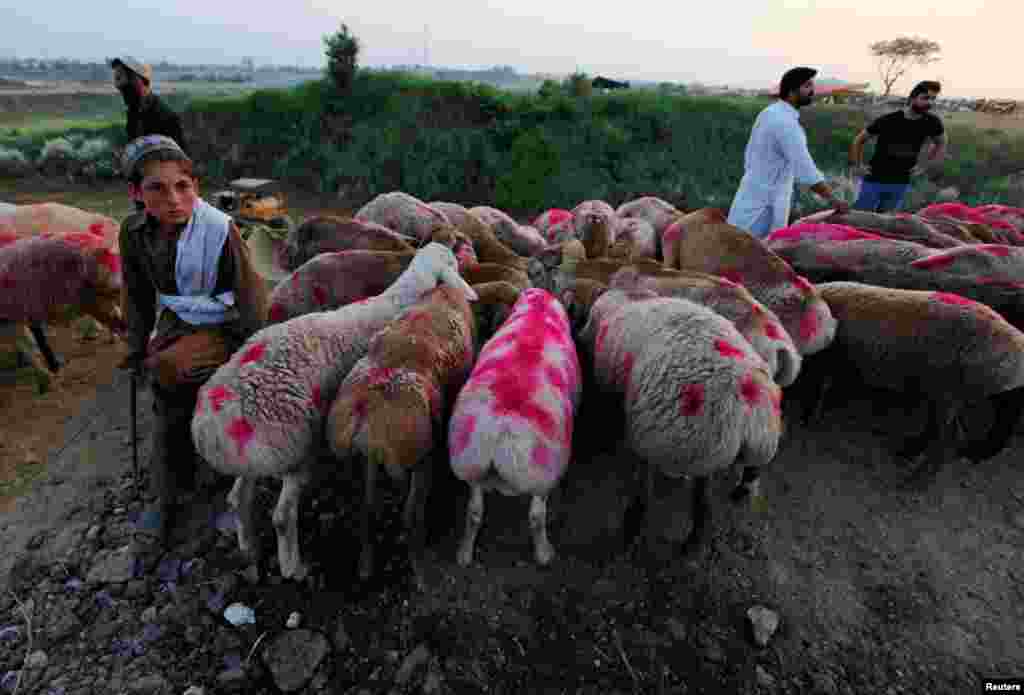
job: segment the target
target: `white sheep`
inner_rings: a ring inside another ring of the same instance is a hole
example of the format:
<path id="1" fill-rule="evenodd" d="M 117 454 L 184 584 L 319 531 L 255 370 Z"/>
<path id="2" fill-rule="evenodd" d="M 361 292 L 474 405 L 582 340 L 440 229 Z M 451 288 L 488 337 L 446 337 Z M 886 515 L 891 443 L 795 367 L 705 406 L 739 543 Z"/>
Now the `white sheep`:
<path id="1" fill-rule="evenodd" d="M 428 242 L 438 230 L 450 227 L 452 223 L 443 212 L 430 206 L 412 195 L 399 191 L 377 195 L 356 212 L 354 219 L 364 221 L 374 222 L 407 237 L 414 239 L 420 244 Z"/>
<path id="2" fill-rule="evenodd" d="M 650 292 L 609 289 L 595 301 L 580 338 L 592 360 L 597 386 L 621 395 L 625 407 L 626 437 L 629 447 L 647 463 L 646 494 L 635 497 L 632 510 L 649 510 L 656 471 L 671 477 L 694 476 L 692 530 L 684 547 L 693 547 L 701 540 L 707 513 L 705 496 L 708 476 L 738 464 L 745 466 L 738 491 L 751 491 L 757 500 L 758 471 L 775 457 L 782 431 L 781 389 L 772 379 L 767 365 L 730 322 L 710 309 L 684 299 L 659 297 Z M 648 544 L 653 540 L 653 529 L 647 521 Z"/>
<path id="3" fill-rule="evenodd" d="M 331 311 L 312 313 L 257 331 L 201 388 L 192 425 L 192 434 L 198 453 L 218 471 L 238 477 L 228 499 L 239 512 L 238 533 L 240 550 L 252 554 L 258 549 L 253 534 L 252 504 L 257 477 L 279 476 L 284 483 L 273 514 L 282 576 L 302 579 L 308 571 L 300 556 L 297 535 L 297 516 L 301 495 L 314 473 L 324 421 L 338 388 L 352 366 L 366 354 L 371 337 L 402 311 L 442 282 L 461 289 L 472 299 L 476 294 L 457 273 L 457 260 L 449 248 L 432 242 L 419 250 L 406 271 L 386 291 L 375 297 Z"/>
<path id="4" fill-rule="evenodd" d="M 525 257 L 531 257 L 545 248 L 546 242 L 543 236 L 537 230 L 532 227 L 521 225 L 503 211 L 489 206 L 475 206 L 468 211 L 490 227 L 498 240 L 519 255 Z"/>
<path id="5" fill-rule="evenodd" d="M 476 539 L 483 520 L 485 491 L 496 490 L 506 495 L 531 495 L 529 520 L 537 563 L 543 566 L 551 562 L 555 552 L 547 534 L 547 498 L 566 470 L 570 457 L 574 414 L 579 403 L 581 384 L 580 368 L 566 313 L 556 298 L 543 289 L 531 288 L 522 292 L 508 319 L 481 351 L 479 359 L 456 401 L 449 426 L 449 453 L 451 466 L 456 476 L 470 485 L 471 493 L 466 513 L 465 529 L 456 558 L 463 567 L 472 561 Z"/>
<path id="6" fill-rule="evenodd" d="M 653 227 L 659 239 L 669 225 L 682 215 L 681 211 L 669 203 L 659 198 L 651 196 L 646 196 L 625 202 L 616 209 L 616 216 L 622 220 L 637 219 L 645 221 Z"/>

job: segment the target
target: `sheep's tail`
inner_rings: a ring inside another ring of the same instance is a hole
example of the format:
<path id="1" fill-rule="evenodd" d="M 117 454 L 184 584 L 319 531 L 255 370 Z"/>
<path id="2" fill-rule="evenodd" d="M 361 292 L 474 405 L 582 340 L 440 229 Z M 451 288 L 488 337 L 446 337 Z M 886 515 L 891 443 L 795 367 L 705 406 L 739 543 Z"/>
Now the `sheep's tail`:
<path id="1" fill-rule="evenodd" d="M 516 424 L 489 412 L 468 414 L 461 410 L 451 421 L 449 439 L 450 464 L 456 476 L 470 485 L 480 485 L 487 489 L 494 489 L 506 494 L 531 494 L 535 486 L 530 469 L 530 443 L 534 439 L 523 432 L 516 430 Z"/>

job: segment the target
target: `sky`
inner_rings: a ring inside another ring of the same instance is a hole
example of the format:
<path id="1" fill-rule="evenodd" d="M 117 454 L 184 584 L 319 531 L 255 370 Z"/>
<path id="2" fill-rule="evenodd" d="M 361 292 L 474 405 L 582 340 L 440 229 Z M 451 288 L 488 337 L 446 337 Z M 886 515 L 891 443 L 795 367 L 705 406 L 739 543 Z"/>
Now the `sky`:
<path id="1" fill-rule="evenodd" d="M 126 53 L 147 61 L 236 64 L 246 57 L 265 63 L 319 66 L 324 63 L 322 38 L 345 22 L 362 43 L 361 64 L 373 66 L 421 63 L 449 67 L 513 66 L 520 72 L 566 74 L 578 69 L 619 79 L 689 82 L 752 88 L 773 87 L 787 67 L 800 64 L 818 68 L 821 76 L 882 86 L 868 44 L 902 35 L 918 35 L 940 43 L 942 60 L 925 68 L 912 68 L 893 90 L 905 94 L 918 79 L 939 79 L 945 96 L 1024 98 L 1024 83 L 1013 54 L 1023 10 L 1014 0 L 960 0 L 939 4 L 934 0 L 707 0 L 690 3 L 636 0 L 626 3 L 597 3 L 592 0 L 466 0 L 414 3 L 409 0 L 344 3 L 333 0 L 291 0 L 257 3 L 247 0 L 191 0 L 72 3 L 67 0 L 0 1 L 14 8 L 0 10 L 0 56 L 95 59 Z"/>

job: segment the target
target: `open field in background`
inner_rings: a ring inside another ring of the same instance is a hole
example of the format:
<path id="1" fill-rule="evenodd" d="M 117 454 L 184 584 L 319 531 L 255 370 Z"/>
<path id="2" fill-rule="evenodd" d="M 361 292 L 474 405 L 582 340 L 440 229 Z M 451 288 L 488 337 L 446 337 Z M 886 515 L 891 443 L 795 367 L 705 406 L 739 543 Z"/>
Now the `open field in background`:
<path id="1" fill-rule="evenodd" d="M 378 193 L 401 189 L 423 198 L 498 205 L 523 218 L 551 206 L 570 206 L 586 198 L 605 198 L 614 204 L 638 195 L 655 194 L 683 207 L 728 206 L 742 172 L 742 152 L 754 115 L 767 100 L 734 96 L 670 96 L 645 88 L 581 99 L 560 96 L 549 99 L 467 83 L 437 82 L 414 76 L 363 75 L 351 95 L 336 99 L 321 82 L 267 90 L 258 84 L 160 82 L 156 90 L 183 115 L 205 181 L 212 186 L 241 174 L 279 178 L 301 195 L 339 196 L 338 205 L 356 207 Z M 124 106 L 110 85 L 79 83 L 32 90 L 0 90 L 0 178 L 5 175 L 4 159 L 20 159 L 21 169 L 37 167 L 51 149 L 84 165 L 93 162 L 85 178 L 92 181 L 114 179 L 112 153 L 123 141 Z M 970 112 L 942 113 L 949 132 L 950 155 L 942 171 L 915 183 L 907 208 L 917 208 L 953 191 L 966 203 L 999 202 L 1024 206 L 1024 118 Z M 846 151 L 855 133 L 881 111 L 857 106 L 817 104 L 802 116 L 816 161 L 847 198 L 856 194 L 857 182 L 846 178 Z M 815 197 L 802 191 L 797 197 L 797 214 L 818 206 Z M 89 198 L 89 186 L 72 193 Z M 26 180 L 14 187 L 40 188 Z M 48 168 L 63 175 L 68 166 Z M 71 147 L 54 141 L 68 139 Z"/>

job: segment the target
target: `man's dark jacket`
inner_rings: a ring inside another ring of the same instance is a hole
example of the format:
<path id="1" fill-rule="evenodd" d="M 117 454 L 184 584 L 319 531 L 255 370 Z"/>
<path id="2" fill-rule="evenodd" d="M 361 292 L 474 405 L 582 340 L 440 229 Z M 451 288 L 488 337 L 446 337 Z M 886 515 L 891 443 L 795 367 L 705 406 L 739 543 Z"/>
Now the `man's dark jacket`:
<path id="1" fill-rule="evenodd" d="M 155 94 L 150 93 L 143 98 L 137 107 L 129 107 L 126 126 L 127 133 L 129 140 L 146 135 L 163 135 L 174 139 L 183 150 L 188 154 L 188 148 L 184 138 L 180 117 Z"/>

